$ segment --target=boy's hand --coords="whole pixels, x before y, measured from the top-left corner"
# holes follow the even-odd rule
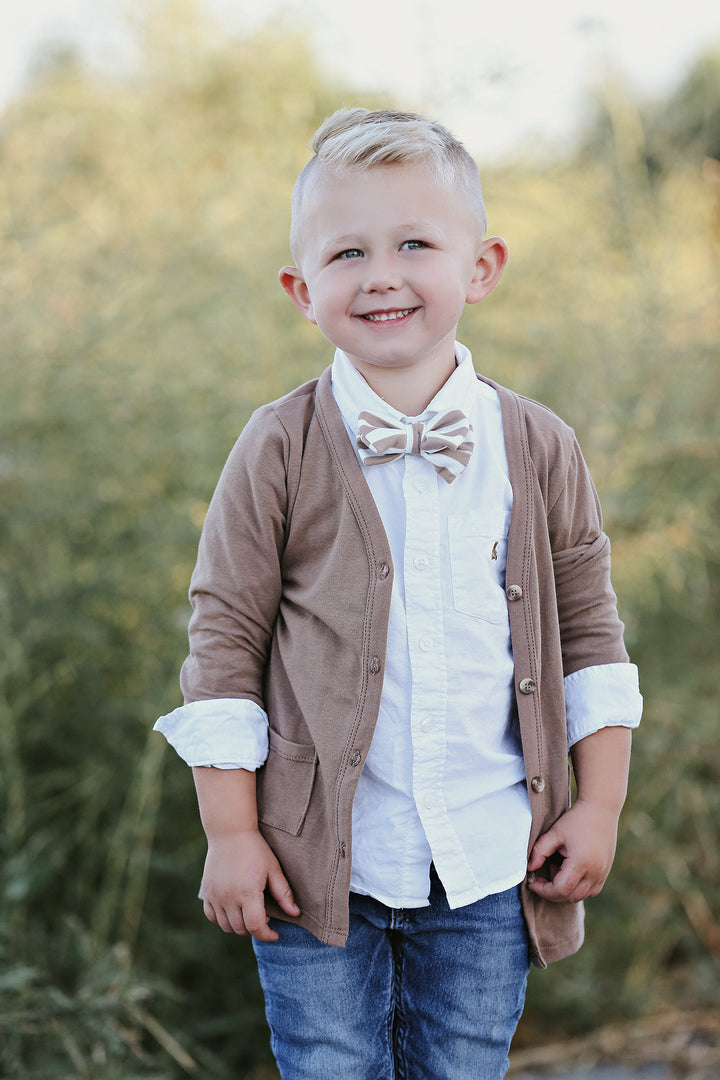
[[[618,821],[626,794],[631,742],[631,730],[620,726],[604,728],[580,740],[573,746],[571,753],[577,784],[578,799],[533,846],[528,865],[528,887],[544,899],[555,902],[577,902],[596,895],[600,892],[611,869],[616,847]],[[546,876],[537,876],[542,867]]]
[[[611,869],[616,847],[618,816],[607,808],[578,800],[555,824],[548,832],[538,838],[532,850],[528,866],[528,885],[532,891],[547,900],[555,902],[578,902],[597,895],[601,890]],[[542,867],[549,878],[539,876]]]
[[[206,917],[227,933],[249,934],[261,941],[271,942],[278,939],[278,934],[269,927],[264,896],[266,889],[289,916],[297,916],[301,913],[294,900],[290,886],[275,855],[258,829],[255,773],[241,768],[225,769],[197,766],[193,770],[201,816],[208,841],[208,850],[200,893]]]
[[[209,840],[207,855],[200,894],[206,917],[221,928],[225,933],[248,934],[260,941],[270,942],[278,939],[278,934],[268,926],[268,916],[265,909],[264,896],[266,888],[283,910],[291,916],[299,916],[300,910],[294,901],[291,889],[277,859],[259,831],[254,829]]]

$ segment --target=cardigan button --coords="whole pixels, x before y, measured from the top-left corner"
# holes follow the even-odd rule
[[[369,671],[373,674],[379,673],[381,665],[380,659],[376,656],[371,658],[369,665]]]
[[[359,765],[361,761],[361,754],[356,750],[351,757],[350,762],[351,766],[355,767]]]
[[[388,576],[390,572],[390,566],[386,563],[382,563],[379,567],[378,574],[381,580],[385,580]]]
[[[508,586],[506,589],[507,598],[511,601],[519,600],[523,595],[523,591],[521,586],[513,584]]]
[[[531,786],[532,790],[536,793],[542,793],[545,788],[545,781],[543,777],[534,777],[531,781]]]
[[[535,693],[537,689],[537,685],[534,679],[530,678],[524,678],[519,683],[519,688],[522,693],[528,695]]]

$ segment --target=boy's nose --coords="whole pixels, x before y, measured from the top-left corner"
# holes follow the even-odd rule
[[[372,259],[366,265],[366,272],[362,287],[365,293],[393,291],[402,286],[402,279],[398,268],[392,259]]]

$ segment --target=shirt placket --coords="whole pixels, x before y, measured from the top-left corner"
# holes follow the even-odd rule
[[[404,566],[406,617],[411,677],[411,735],[413,755],[413,795],[418,814],[431,849],[436,850],[439,833],[449,825],[444,793],[444,768],[446,751],[447,669],[443,617],[440,566],[440,511],[437,474],[431,465],[419,457],[407,455],[403,485],[406,507],[406,532]]]

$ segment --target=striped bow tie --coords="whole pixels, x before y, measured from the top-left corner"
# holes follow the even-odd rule
[[[365,464],[372,465],[389,462],[409,453],[419,455],[429,461],[447,483],[452,483],[469,462],[474,445],[472,438],[472,425],[461,410],[452,410],[436,414],[428,420],[404,423],[365,412],[360,412],[357,445],[360,455]]]

